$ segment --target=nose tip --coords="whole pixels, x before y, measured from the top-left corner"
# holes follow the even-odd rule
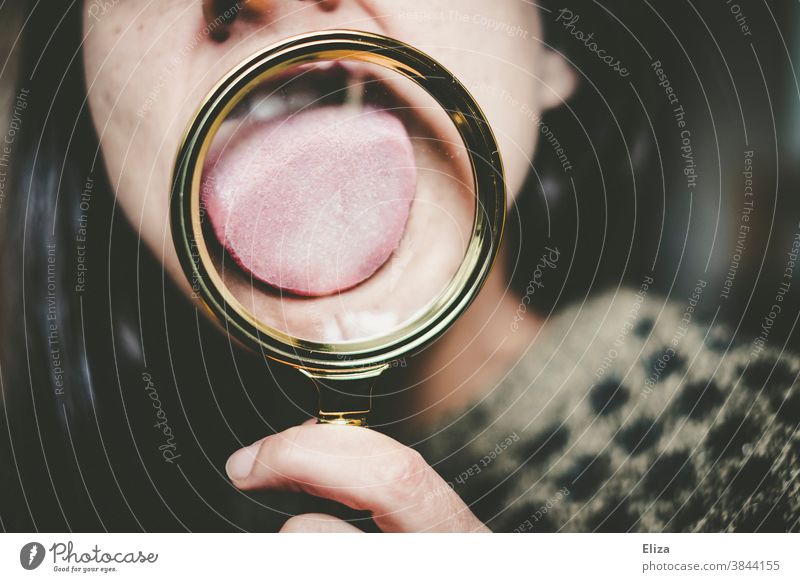
[[[245,19],[257,21],[268,15],[283,4],[301,2],[314,4],[324,11],[333,11],[339,7],[341,0],[203,0],[202,5],[203,14],[207,24],[215,26],[212,30],[213,35],[216,40],[223,40],[228,37],[230,27],[237,18],[241,17]]]
[[[313,2],[318,5],[324,10],[329,11],[335,10],[340,4],[341,0],[299,0],[305,2]]]
[[[202,5],[203,16],[211,36],[215,40],[220,41],[224,40],[228,37],[230,25],[235,21],[242,9],[244,0],[203,0]]]

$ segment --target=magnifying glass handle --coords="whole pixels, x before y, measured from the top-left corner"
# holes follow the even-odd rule
[[[319,402],[318,423],[352,426],[367,426],[366,418],[371,409],[372,390],[377,377],[384,368],[356,373],[319,375],[310,372],[304,371],[312,380],[318,392]]]

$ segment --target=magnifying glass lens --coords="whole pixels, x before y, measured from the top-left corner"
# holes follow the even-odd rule
[[[337,59],[287,66],[262,79],[229,111],[214,135],[203,165],[200,196],[201,226],[212,264],[232,297],[259,322],[283,334],[309,342],[363,342],[401,328],[423,315],[449,285],[464,260],[475,222],[475,182],[465,146],[449,114],[422,87],[392,69],[360,60]]]

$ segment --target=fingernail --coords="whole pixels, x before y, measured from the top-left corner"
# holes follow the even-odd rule
[[[228,460],[226,464],[226,471],[230,479],[235,481],[239,481],[248,477],[252,471],[253,466],[262,441],[258,441],[251,445],[241,449],[234,453]]]

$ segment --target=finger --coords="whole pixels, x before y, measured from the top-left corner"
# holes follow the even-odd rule
[[[340,502],[355,509],[372,511],[375,523],[384,531],[487,531],[463,502],[422,458],[418,453],[390,438],[369,429],[328,425],[302,425],[268,437],[234,454],[229,460],[226,468],[234,484],[243,490],[271,488],[299,491]]]
[[[360,529],[336,517],[324,514],[317,514],[311,513],[296,516],[289,519],[281,528],[280,533],[363,533]]]

